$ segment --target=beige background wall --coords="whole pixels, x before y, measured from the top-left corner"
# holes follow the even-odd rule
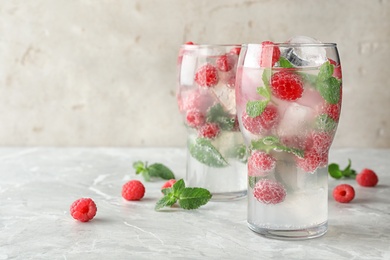
[[[189,40],[199,43],[225,43],[260,42],[264,40],[283,41],[294,35],[308,35],[326,42],[337,42],[342,61],[344,81],[344,100],[339,127],[333,147],[390,147],[390,0],[271,0],[198,0],[194,1],[174,0],[79,0],[40,0],[20,1],[0,1],[0,146],[45,145],[56,146],[184,146],[186,132],[178,113],[175,99],[176,55],[180,44]]]

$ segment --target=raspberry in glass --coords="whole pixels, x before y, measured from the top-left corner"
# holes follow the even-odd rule
[[[271,77],[271,86],[273,94],[277,97],[283,100],[290,101],[294,101],[298,99],[302,96],[304,90],[303,86],[303,82],[300,77],[300,76],[289,71],[282,71],[274,73]]]
[[[269,174],[275,168],[276,164],[276,160],[273,156],[262,151],[260,151],[254,150],[248,160],[248,175],[251,176],[265,176]]]
[[[219,79],[217,68],[210,64],[205,64],[196,71],[195,77],[195,81],[199,86],[204,87],[212,87],[216,85],[218,83]]]
[[[260,179],[255,185],[253,192],[254,197],[260,202],[267,204],[276,204],[280,203],[284,201],[286,195],[286,191],[283,185],[276,181],[269,179]]]

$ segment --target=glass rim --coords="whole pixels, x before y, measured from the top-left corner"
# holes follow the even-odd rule
[[[337,44],[335,43],[270,43],[265,46],[270,46],[287,47],[337,47]],[[243,47],[246,47],[250,45],[257,45],[261,46],[263,44],[259,43],[245,43],[247,44],[242,44]]]
[[[184,48],[202,48],[219,47],[240,47],[243,45],[241,44],[182,44],[181,47]]]

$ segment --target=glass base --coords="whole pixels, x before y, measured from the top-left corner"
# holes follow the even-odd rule
[[[286,240],[303,240],[315,238],[319,237],[323,235],[327,232],[328,225],[328,221],[323,223],[317,226],[308,228],[293,230],[287,230],[279,229],[281,230],[273,229],[261,228],[248,223],[248,227],[253,231],[265,237],[273,239]]]
[[[212,196],[211,201],[218,202],[229,201],[233,200],[237,200],[245,198],[247,194],[247,190],[242,190],[244,191],[234,192],[216,193],[212,193]]]

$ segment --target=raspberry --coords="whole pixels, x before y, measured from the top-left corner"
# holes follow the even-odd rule
[[[191,90],[184,93],[182,93],[181,106],[182,110],[180,111],[197,110],[198,110],[202,112],[208,111],[207,110],[214,102],[213,96],[212,98],[207,91],[202,91],[198,89],[194,90]],[[179,106],[180,108],[180,103]]]
[[[286,195],[286,191],[282,184],[276,181],[269,179],[262,179],[257,182],[254,188],[253,193],[254,197],[260,202],[267,204],[275,204],[280,203],[284,200]]]
[[[343,78],[342,77],[341,65],[336,63],[337,62],[331,59],[329,59],[329,61],[333,66],[334,64],[334,67],[333,76],[339,79]]]
[[[281,53],[279,47],[274,45],[274,43],[270,41],[265,41],[263,42],[262,43],[262,48],[260,64],[261,67],[273,67],[275,64],[280,58]]]
[[[218,125],[214,123],[206,123],[206,124],[199,128],[199,129],[198,133],[200,137],[206,138],[213,139],[218,136],[219,132],[220,134],[220,129]]]
[[[279,119],[279,117],[278,112],[276,107],[272,105],[268,105],[264,110],[262,114],[258,116],[253,118],[249,116],[246,112],[243,113],[242,118],[243,125],[245,129],[254,134],[259,134],[264,131],[269,130],[276,125]]]
[[[254,151],[248,159],[248,175],[251,176],[264,176],[270,173],[275,167],[276,163],[276,159],[272,156],[264,152],[260,151]]]
[[[96,205],[92,199],[88,198],[81,198],[75,201],[74,201],[70,207],[70,213],[73,218],[82,222],[87,222],[93,219],[96,214],[97,210],[97,209]]]
[[[139,200],[143,198],[145,193],[145,188],[143,184],[139,181],[137,180],[131,180],[124,184],[122,188],[122,197],[127,200],[132,201]]]
[[[303,89],[303,83],[300,77],[296,74],[292,73],[288,71],[281,71],[276,73],[271,76],[271,85],[273,94],[280,99],[290,101],[294,101],[302,97]]]
[[[333,140],[333,136],[326,132],[313,132],[311,135],[312,142],[312,146],[311,148],[318,152],[320,154],[327,154],[329,150]]]
[[[333,191],[333,196],[336,201],[342,203],[348,203],[354,199],[355,195],[355,191],[353,187],[351,185],[347,184],[341,184],[337,186],[336,186]]]
[[[205,118],[204,114],[197,110],[191,110],[187,112],[186,117],[186,121],[189,126],[192,127],[196,128],[202,126],[205,122]]]
[[[218,83],[219,79],[217,70],[214,66],[210,64],[206,64],[198,69],[195,75],[195,81],[199,86],[204,87],[212,87]]]
[[[216,61],[216,65],[218,69],[219,70],[223,72],[227,72],[231,70],[234,67],[235,63],[235,59],[230,55],[225,54],[223,55],[218,57],[218,58]]]
[[[335,104],[326,104],[323,110],[324,110],[325,113],[336,122],[340,121],[339,120],[341,108],[341,104],[339,103]]]
[[[306,150],[304,154],[304,158],[297,158],[297,166],[306,172],[312,173],[319,167],[325,166],[327,163],[327,153],[323,154],[318,153],[316,150],[312,149],[313,150]]]
[[[372,187],[376,186],[378,182],[378,178],[375,172],[370,169],[365,168],[356,176],[356,180],[359,185],[366,187]]]
[[[176,184],[176,180],[175,179],[171,179],[166,182],[164,184],[161,188],[162,191],[163,189],[172,187],[175,182]]]
[[[238,56],[240,54],[241,48],[242,47],[235,47],[231,49],[230,52],[230,53]]]

